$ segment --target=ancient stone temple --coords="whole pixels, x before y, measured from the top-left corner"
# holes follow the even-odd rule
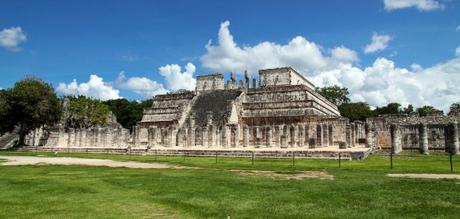
[[[142,119],[134,130],[134,147],[165,148],[188,148],[192,149],[221,148],[257,148],[278,149],[301,148],[319,148],[333,146],[352,147],[365,140],[364,127],[362,123],[349,123],[348,119],[341,117],[337,107],[315,91],[314,85],[293,69],[289,67],[259,70],[259,80],[254,79],[250,81],[249,75],[245,74],[245,80],[237,81],[232,73],[231,79],[225,83],[223,74],[217,74],[198,76],[196,90],[187,92],[158,95],[154,97],[152,107],[146,110]]]
[[[243,80],[239,80],[232,74],[229,80],[225,81],[223,73],[197,76],[196,90],[192,91],[184,91],[155,96],[151,107],[145,110],[142,120],[131,131],[124,129],[112,115],[108,127],[94,127],[83,129],[66,128],[59,125],[47,130],[38,129],[29,134],[27,143],[35,149],[45,150],[88,151],[92,152],[185,154],[200,155],[211,155],[215,153],[232,156],[246,155],[250,152],[272,157],[295,153],[300,157],[337,158],[339,153],[348,158],[363,159],[374,149],[390,149],[396,153],[405,150],[418,150],[426,155],[431,150],[442,150],[455,154],[459,152],[459,124],[460,112],[448,115],[438,114],[421,117],[417,115],[390,115],[370,118],[365,122],[351,122],[340,115],[338,108],[315,91],[315,86],[300,74],[290,67],[259,70],[259,80],[250,78],[246,72]]]

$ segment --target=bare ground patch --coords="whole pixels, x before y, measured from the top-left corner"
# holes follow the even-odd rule
[[[387,176],[392,177],[413,178],[418,179],[455,179],[460,180],[460,174],[420,174],[408,173],[406,174],[387,174]]]
[[[285,172],[268,171],[248,170],[232,170],[230,171],[235,172],[238,174],[242,176],[256,176],[269,177],[273,178],[290,180],[291,179],[297,180],[308,179],[322,179],[333,180],[334,176],[324,171],[307,171]]]
[[[22,156],[0,156],[0,160],[4,160],[4,162],[0,162],[0,165],[8,166],[17,165],[74,165],[95,166],[118,167],[132,168],[149,169],[163,169],[167,168],[178,169],[184,169],[189,167],[171,165],[167,164],[159,163],[146,163],[130,161],[117,161],[105,159],[93,159],[81,158],[59,157],[44,157]]]

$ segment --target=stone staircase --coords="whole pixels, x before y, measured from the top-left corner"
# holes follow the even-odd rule
[[[13,146],[14,146],[15,141],[18,140],[19,136],[15,133],[7,133],[1,136],[0,137],[0,149],[7,149],[12,147]]]

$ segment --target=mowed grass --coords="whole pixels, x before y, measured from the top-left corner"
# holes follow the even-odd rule
[[[116,160],[131,160],[143,162],[164,162],[177,165],[199,167],[199,169],[136,169],[80,166],[0,166],[0,218],[225,218],[229,217],[234,218],[458,218],[460,214],[460,180],[437,180],[392,178],[385,175],[389,173],[450,173],[449,157],[444,154],[410,157],[394,157],[394,169],[390,170],[389,157],[373,156],[361,161],[343,161],[340,169],[336,160],[295,160],[295,167],[290,159],[256,159],[253,166],[250,158],[228,158],[218,157],[217,163],[214,157],[177,157],[71,153],[62,153],[0,152],[0,155],[58,156],[69,157],[104,158]],[[232,170],[271,170],[288,174],[305,170],[325,171],[335,176],[335,180],[308,179],[300,180],[287,180],[258,176],[242,176]],[[454,169],[460,171],[460,156],[454,156]]]

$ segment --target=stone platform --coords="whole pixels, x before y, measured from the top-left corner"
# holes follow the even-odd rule
[[[340,149],[335,146],[312,149],[300,148],[275,149],[265,148],[253,148],[249,149],[243,148],[222,148],[218,149],[210,148],[133,148],[102,148],[68,147],[30,147],[31,146],[18,149],[20,151],[62,152],[73,152],[96,153],[126,154],[147,155],[178,156],[190,156],[197,157],[202,156],[204,157],[209,156],[240,157],[273,158],[292,158],[293,155],[297,159],[338,159],[340,153],[340,158],[346,160],[357,160],[364,159],[371,153],[372,149],[362,146],[344,149]]]

